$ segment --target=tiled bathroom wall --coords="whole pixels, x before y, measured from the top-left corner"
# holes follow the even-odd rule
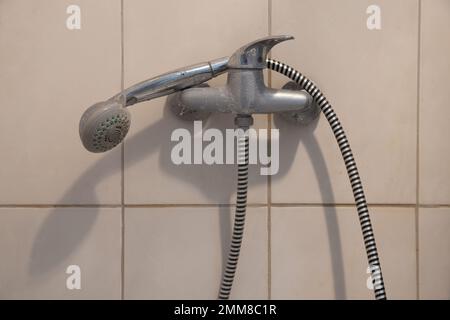
[[[165,97],[131,107],[132,125],[124,144],[105,154],[91,154],[82,147],[78,133],[78,120],[87,107],[137,82],[178,67],[229,55],[243,44],[267,35],[290,34],[296,38],[274,48],[271,56],[292,65],[315,81],[332,103],[348,135],[361,174],[370,208],[389,299],[450,299],[450,147],[448,143],[450,58],[450,0],[192,0],[188,1],[102,0],[0,0],[0,101],[3,113],[0,122],[0,299],[215,299],[230,239],[236,187],[236,167],[232,165],[176,165],[171,162],[171,134],[176,127],[192,130],[193,124],[176,118],[165,106]],[[251,165],[248,216],[240,261],[231,297],[235,299],[373,299],[373,292],[367,288],[367,263],[351,190],[336,142],[324,117],[308,127],[298,127],[273,116],[257,115],[254,127],[280,129],[280,170],[275,176],[261,176],[258,165]],[[204,128],[234,128],[232,115],[214,115],[204,124]],[[273,72],[266,72],[268,84],[278,89],[287,81]],[[80,9],[80,29],[67,27],[73,17],[73,5]],[[379,8],[380,28],[370,29],[366,21],[373,18],[374,9]],[[214,87],[225,83],[226,75],[210,81]]]

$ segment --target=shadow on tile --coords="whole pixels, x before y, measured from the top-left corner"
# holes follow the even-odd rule
[[[165,134],[169,137],[175,126],[169,126],[166,117],[174,117],[167,108],[162,119],[138,133],[126,141],[136,152],[127,157],[126,166],[128,167],[142,160],[147,156],[160,148],[160,169],[166,171],[180,179],[190,182],[194,188],[201,185],[205,178],[213,179],[217,188],[206,188],[202,191],[212,199],[224,199],[223,195],[217,197],[218,192],[223,193],[224,185],[230,186],[230,193],[225,196],[229,199],[234,190],[235,178],[235,168],[228,165],[230,173],[219,170],[214,166],[194,166],[193,170],[187,170],[181,166],[174,165],[170,159],[170,152],[168,144],[161,143],[160,137]],[[89,232],[96,220],[96,214],[82,215],[65,214],[60,212],[59,208],[54,208],[42,225],[34,242],[30,258],[29,272],[33,277],[50,271],[65,260],[82,241]],[[80,176],[57,203],[67,204],[74,198],[80,195],[87,199],[86,204],[95,206],[99,203],[96,194],[96,184],[92,182],[91,176],[95,174],[100,177],[98,181],[118,171],[119,167],[104,166],[105,161],[111,157],[117,157],[117,154],[106,153],[103,157]],[[220,207],[221,235],[226,258],[231,231],[230,207]],[[62,224],[76,227],[80,232],[75,236],[69,236],[60,232]],[[224,127],[225,120],[215,120],[210,125],[219,128]],[[179,121],[176,127],[189,127],[191,123]],[[234,124],[230,117],[229,124]],[[142,147],[140,148],[132,147],[133,145]]]
[[[234,191],[236,182],[236,168],[232,165],[227,165],[225,170],[217,170],[217,166],[192,166],[192,170],[187,170],[182,166],[174,165],[170,159],[170,144],[161,142],[161,136],[169,136],[175,128],[183,127],[192,130],[192,123],[181,121],[167,121],[167,117],[174,117],[166,107],[164,117],[125,141],[132,150],[139,150],[127,156],[126,167],[132,166],[160,148],[159,168],[185,182],[189,182],[194,188],[200,187],[202,192],[216,203],[222,203],[223,199],[230,199]],[[61,214],[56,207],[44,222],[35,240],[32,251],[29,272],[33,277],[48,272],[67,258],[89,232],[96,219],[96,214],[82,215],[71,215]],[[289,147],[282,150],[279,173],[272,179],[278,179],[286,175],[293,163],[296,149],[291,146],[298,146],[301,139],[307,150],[315,169],[316,176],[321,177],[319,181],[321,192],[327,194],[333,194],[332,189],[323,155],[313,134],[315,126],[310,126],[306,128],[298,128],[298,141],[291,142]],[[326,218],[334,273],[334,285],[337,298],[345,299],[345,292],[343,266],[339,231],[335,209],[329,206],[326,211]],[[85,172],[72,186],[61,199],[59,203],[68,203],[64,200],[73,199],[74,195],[85,194],[90,203],[95,205],[98,201],[95,192],[96,185],[89,182],[89,178],[94,172],[101,177],[106,177],[117,171],[119,167],[106,167],[102,164],[108,157],[117,156],[107,153],[94,165]],[[222,245],[222,256],[225,265],[231,233],[231,214],[232,208],[224,206],[220,208],[220,230]],[[233,128],[232,115],[220,115],[212,118],[206,123],[205,128],[212,127],[220,129]],[[60,233],[60,226],[67,224],[76,226],[80,232],[75,236],[68,237]],[[249,189],[251,193],[252,185],[266,180],[260,179],[249,179]],[[290,126],[284,122],[280,126],[280,136],[282,136],[284,128]],[[204,185],[205,179],[210,179],[216,183]],[[224,190],[230,191],[224,195]]]
[[[29,272],[33,277],[50,271],[65,260],[83,240],[94,224],[98,212],[98,208],[94,213],[74,215],[72,212],[61,212],[59,208],[54,208],[50,213],[43,223],[37,235],[32,248],[29,268]],[[60,200],[60,203],[67,203],[76,195],[85,194],[90,204],[94,204],[98,203],[95,191],[95,184],[91,184],[92,179],[89,177],[95,173],[102,177],[106,177],[114,172],[118,169],[104,166],[102,161],[99,161],[87,170],[71,187]],[[78,234],[75,233],[65,234],[61,233],[65,228],[61,226],[69,226],[79,230]]]
[[[327,166],[319,144],[314,134],[318,121],[306,127],[299,126],[288,123],[279,117],[275,115],[274,120],[275,125],[280,131],[280,168],[290,168],[293,164],[299,142],[303,144],[313,166],[315,175],[318,182],[323,200],[323,195],[328,195],[332,203],[334,203],[334,195]],[[345,277],[342,256],[342,250],[341,239],[336,210],[335,206],[327,206],[324,210],[332,267],[334,273],[333,278],[334,293],[336,299],[346,299]],[[295,136],[289,135],[291,139],[288,144],[283,144],[282,138],[288,131],[297,130],[299,135]],[[273,179],[279,179],[283,176],[276,175]],[[292,138],[297,138],[297,141],[293,141]],[[292,148],[295,144],[296,148]]]

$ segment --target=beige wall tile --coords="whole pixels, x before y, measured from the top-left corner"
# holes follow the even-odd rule
[[[369,203],[415,203],[417,75],[418,1],[376,1],[381,8],[382,30],[369,31],[366,26],[366,9],[374,1],[348,0],[341,1],[311,0],[300,1],[290,0],[273,0],[272,34],[292,34],[297,39],[276,47],[273,51],[273,57],[296,68],[316,82],[331,102],[346,131],[366,189]],[[345,168],[335,140],[326,119],[322,116],[316,127],[299,128],[280,121],[275,124],[280,126],[280,173],[272,179],[273,202],[340,203],[349,203],[353,201]],[[273,85],[280,88],[287,80],[281,76],[274,75]]]
[[[121,270],[121,208],[14,207],[32,204],[120,204],[122,190],[127,204],[202,204],[235,203],[236,166],[175,166],[170,159],[172,130],[183,127],[192,132],[192,123],[179,120],[165,108],[165,97],[131,107],[132,127],[125,141],[124,190],[121,186],[121,148],[102,154],[91,154],[83,148],[78,135],[78,121],[86,108],[117,93],[121,87],[121,0],[13,0],[0,0],[0,74],[0,101],[5,111],[0,120],[1,154],[0,193],[0,299],[121,299],[122,288],[127,299],[216,299],[223,264],[227,254],[232,225],[233,208],[194,207],[126,208],[125,231],[125,269]],[[416,203],[417,96],[419,92],[419,200],[421,204],[450,205],[449,133],[449,58],[450,2],[446,0],[339,0],[272,0],[271,34],[293,34],[296,39],[275,47],[272,56],[298,69],[317,83],[334,107],[348,135],[370,203]],[[280,172],[271,178],[272,202],[320,204],[308,207],[273,206],[271,220],[271,276],[269,270],[267,207],[249,207],[242,252],[231,298],[236,299],[268,299],[270,282],[272,299],[373,299],[373,293],[366,288],[367,264],[355,208],[345,206],[321,207],[322,203],[354,203],[342,158],[325,118],[308,127],[293,126],[275,117],[272,125],[280,130]],[[232,54],[241,45],[269,34],[269,0],[218,0],[166,1],[124,0],[124,83],[126,87],[171,69]],[[377,207],[371,210],[388,296],[393,299],[450,299],[449,275],[450,211],[449,207],[421,208],[416,226],[414,208]],[[260,166],[251,166],[249,194],[250,203],[267,203],[267,177],[259,175]],[[73,264],[82,267],[82,290],[66,290],[66,268]],[[367,7],[373,3],[381,7],[382,30],[370,31],[366,29]],[[81,7],[81,30],[69,31],[66,27],[66,8],[74,3]],[[213,115],[203,128],[233,128],[232,115]],[[420,71],[417,67],[419,2],[421,15]],[[272,87],[280,87],[288,80],[272,72]],[[267,128],[267,116],[255,116],[255,128]],[[212,80],[213,87],[225,84],[226,76]],[[421,89],[417,92],[418,70]],[[125,287],[120,286],[124,271]]]
[[[221,207],[223,208],[134,208],[126,209],[125,252],[125,299],[216,299],[220,285],[222,265],[226,260],[232,228],[233,208]],[[267,208],[248,208],[247,217],[241,255],[230,299],[264,299],[268,298],[267,265]]]
[[[101,0],[97,1],[77,1],[81,9],[81,30],[69,31],[66,27],[66,8],[74,2],[50,0],[20,1],[0,1],[0,47],[4,48],[0,53],[0,98],[5,114],[0,119],[0,145],[2,152],[2,165],[0,169],[0,204],[11,204],[62,203],[67,204],[120,203],[120,150],[109,153],[105,156],[90,154],[82,146],[78,132],[79,119],[84,110],[96,101],[110,96],[120,89],[120,1]]]
[[[449,273],[450,267],[450,208],[421,208],[419,216],[419,290],[421,299],[450,299],[450,277]]]
[[[273,207],[272,211],[271,244],[271,286],[273,299],[374,299],[373,292],[367,289],[366,282],[368,278],[367,269],[368,265],[356,209],[349,207]],[[414,208],[377,208],[370,210],[387,293],[388,299],[416,299],[416,270]]]
[[[120,238],[120,209],[68,208],[0,208],[0,255],[2,259],[0,266],[0,299],[120,299],[120,292],[121,267],[120,260],[121,255]],[[67,278],[71,275],[65,273],[69,265],[78,265],[81,269],[81,289],[68,290],[66,285]]]
[[[450,110],[448,106],[450,98],[450,93],[448,89],[448,84],[450,80],[450,45],[448,40],[450,27],[450,2],[443,0],[435,1],[422,1],[421,39],[420,102],[420,182],[420,203],[437,204],[450,204],[450,198],[450,146],[447,138],[450,134]]]
[[[205,0],[181,1],[170,0],[157,2],[141,1],[125,2],[124,10],[125,44],[125,82],[127,86],[179,67],[230,55],[238,48],[248,42],[267,35],[267,1],[209,1]],[[125,203],[234,203],[233,194],[235,187],[236,168],[231,165],[185,165],[175,166],[170,159],[171,148],[176,144],[170,141],[171,134],[175,128],[188,128],[192,134],[192,123],[179,120],[164,108],[165,97],[132,107],[132,124],[129,136],[125,143]],[[249,202],[266,202],[266,177],[260,176],[258,168],[252,166],[250,173],[251,191],[249,195]],[[205,129],[209,127],[222,129],[234,127],[232,116],[214,115],[205,125]],[[265,127],[267,123],[266,116],[256,117],[255,127]],[[226,76],[213,81],[213,85],[224,85]]]

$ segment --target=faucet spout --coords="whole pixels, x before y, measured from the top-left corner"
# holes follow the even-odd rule
[[[262,93],[258,98],[256,102],[257,108],[258,113],[272,113],[285,112],[296,111],[301,112],[306,109],[313,103],[313,99],[307,92],[303,90],[299,91],[280,89],[276,89],[266,88],[265,92]]]

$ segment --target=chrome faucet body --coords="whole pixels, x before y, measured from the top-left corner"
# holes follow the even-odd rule
[[[300,123],[307,124],[317,117],[320,112],[319,108],[314,104],[313,99],[305,90],[274,89],[265,86],[263,71],[266,67],[267,54],[273,46],[283,41],[294,39],[290,36],[275,36],[263,38],[250,43],[240,48],[229,58],[224,72],[228,72],[227,85],[217,88],[203,87],[195,87],[186,89],[169,96],[168,103],[172,110],[179,116],[190,120],[203,119],[213,112],[230,112],[236,114],[248,115],[262,113],[283,113],[283,116]]]
[[[284,35],[266,37],[247,44],[235,51],[231,56],[218,59],[175,70],[137,84],[125,90],[112,98],[113,100],[122,99],[123,105],[128,106],[165,95],[169,95],[167,102],[173,112],[182,118],[189,120],[205,119],[213,112],[231,113],[245,115],[268,113],[281,113],[286,118],[302,124],[307,124],[316,118],[320,112],[313,99],[305,90],[299,90],[291,84],[281,89],[268,88],[265,84],[263,71],[266,67],[267,54],[273,46],[287,40],[293,39],[293,37]],[[228,73],[227,83],[224,87],[213,88],[203,83],[226,72]]]

